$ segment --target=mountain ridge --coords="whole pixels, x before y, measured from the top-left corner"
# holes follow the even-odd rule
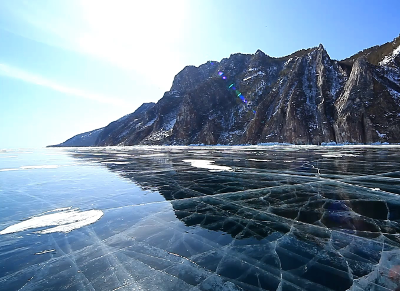
[[[258,49],[255,54],[233,54],[219,62],[210,61],[197,67],[193,66],[186,66],[176,75],[171,87],[157,103],[144,104],[135,111],[103,128],[94,130],[96,138],[87,139],[88,132],[74,137],[56,146],[156,145],[220,144],[232,145],[239,144],[253,144],[271,142],[283,142],[297,144],[317,144],[333,142],[342,143],[400,143],[400,35],[391,42],[364,50],[342,61],[332,60],[322,44],[317,47],[299,50],[287,56],[277,58],[271,57]],[[86,142],[79,142],[80,137]]]

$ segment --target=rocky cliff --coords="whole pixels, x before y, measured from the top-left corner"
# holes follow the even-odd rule
[[[324,142],[351,143],[400,142],[400,36],[391,42],[362,51],[351,57],[342,61],[332,60],[322,45],[317,47],[299,51],[285,57],[277,58],[270,57],[259,50],[254,54],[235,54],[218,62],[208,62],[198,67],[188,66],[176,75],[171,88],[156,104],[144,104],[136,111],[98,130],[73,137],[58,146],[94,146],[151,144],[157,145],[220,144],[253,144],[269,142],[285,142],[297,144],[319,144]],[[84,143],[80,142],[89,133],[93,136],[90,140],[86,138]]]

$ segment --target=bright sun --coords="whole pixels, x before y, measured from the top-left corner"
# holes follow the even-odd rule
[[[80,2],[82,19],[87,26],[80,34],[77,41],[81,49],[88,53],[106,60],[126,69],[140,69],[141,73],[148,74],[154,74],[154,65],[157,64],[157,75],[161,77],[165,74],[175,73],[183,67],[176,49],[177,45],[181,40],[184,28],[185,13],[187,9],[187,2],[181,0],[177,1],[132,1],[126,0],[112,1],[94,1],[88,0]]]

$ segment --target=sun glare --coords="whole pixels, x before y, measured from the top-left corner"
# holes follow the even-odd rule
[[[83,51],[101,58],[129,70],[137,70],[150,77],[157,71],[157,82],[163,85],[171,84],[171,75],[183,68],[183,64],[176,49],[182,36],[186,7],[187,5],[185,1],[101,1],[89,1],[81,1],[82,17],[88,27],[78,38],[78,44]],[[164,76],[169,80],[162,80]]]

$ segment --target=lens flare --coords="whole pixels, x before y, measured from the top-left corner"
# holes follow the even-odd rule
[[[250,105],[243,95],[239,90],[237,90],[234,83],[231,83],[228,88],[233,90],[235,92],[236,96],[240,98],[242,102],[246,104],[247,106],[251,106]],[[223,80],[227,80],[227,78],[222,71],[219,71],[218,74]],[[256,114],[256,111],[254,110],[251,111],[255,114]],[[215,63],[213,62],[209,62],[213,65]]]

